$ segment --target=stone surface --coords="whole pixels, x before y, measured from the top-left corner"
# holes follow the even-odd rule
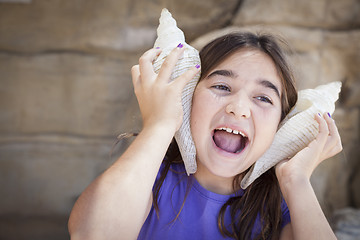
[[[26,55],[0,54],[0,70],[1,74],[0,95],[0,109],[2,113],[0,119],[0,134],[25,134],[54,133],[76,135],[99,136],[109,136],[114,134],[114,130],[118,130],[128,119],[125,109],[135,96],[133,92],[130,69],[136,62],[135,56],[126,55],[122,57],[110,58],[101,56],[71,53],[57,53]]]
[[[141,127],[141,119],[131,83],[130,69],[145,50],[153,46],[160,10],[166,6],[172,13],[185,33],[187,40],[199,49],[211,39],[221,34],[237,30],[255,30],[264,29],[287,39],[293,51],[290,59],[295,68],[299,89],[314,87],[320,84],[339,80],[343,82],[342,92],[333,117],[337,123],[345,151],[321,164],[314,173],[311,180],[322,207],[329,219],[336,210],[351,206],[360,208],[360,167],[359,163],[360,127],[360,29],[359,0],[284,1],[246,0],[151,1],[79,0],[72,1],[50,0],[36,0],[25,4],[0,2],[0,181],[4,183],[0,187],[0,239],[68,239],[66,224],[67,218],[76,198],[91,181],[109,166],[133,139],[124,139],[114,148],[113,157],[109,158],[116,135],[123,132],[137,132]],[[334,224],[340,240],[349,224]]]
[[[187,38],[192,39],[209,30],[221,27],[231,20],[234,11],[240,1],[232,0],[208,1],[204,0],[194,1],[175,1],[165,0],[160,3],[154,0],[149,1],[145,0],[136,1],[128,0],[119,1],[113,0],[96,1],[80,0],[72,1],[50,0],[40,0],[26,5],[4,4],[0,5],[0,49],[19,52],[32,52],[45,51],[51,49],[68,49],[86,51],[93,51],[99,49],[117,51],[134,51],[147,49],[152,46],[156,36],[156,28],[158,24],[158,19],[162,8],[167,7],[171,11],[181,27],[186,33]]]
[[[335,211],[332,221],[333,228],[338,239],[341,240],[358,240],[360,235],[360,209],[344,208],[346,209],[342,209]]]
[[[0,144],[0,181],[8,184],[1,184],[0,191],[2,196],[0,207],[0,215],[9,215],[14,214],[29,216],[46,216],[51,214],[58,215],[68,215],[76,199],[89,183],[104,170],[114,159],[109,157],[111,150],[112,144],[115,139],[87,139],[68,137],[55,136],[39,137],[34,136],[30,138],[12,138]]]
[[[28,240],[66,240],[71,238],[67,232],[67,216],[33,216],[31,217],[12,215],[10,216],[4,216],[0,218],[0,239],[13,240],[25,239]]]
[[[256,24],[277,25],[287,25],[304,27],[309,28],[342,29],[346,29],[359,28],[360,22],[360,18],[359,14],[360,8],[360,3],[356,0],[350,0],[338,1],[334,0],[302,1],[289,0],[291,1],[275,0],[270,2],[265,0],[244,0],[243,4],[240,9],[236,17],[233,21],[235,25],[252,25]]]
[[[353,170],[350,175],[349,178],[349,182],[351,206],[356,206],[358,209],[360,205],[360,173],[359,175],[360,169],[360,150],[359,145],[360,147],[360,142],[358,141],[352,145],[348,152],[348,158],[358,160],[352,162],[351,166]]]

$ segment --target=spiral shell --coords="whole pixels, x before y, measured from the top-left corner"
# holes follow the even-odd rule
[[[157,38],[154,45],[154,48],[158,47],[162,49],[161,53],[153,63],[154,71],[158,73],[163,62],[173,49],[180,43],[184,44],[183,48],[185,48],[183,56],[178,61],[171,75],[171,81],[175,79],[192,67],[198,64],[200,65],[200,61],[199,52],[194,48],[186,43],[184,33],[178,28],[175,20],[167,9],[164,8],[161,13],[157,30]],[[182,92],[183,120],[182,124],[178,131],[174,134],[188,175],[196,172],[197,167],[196,162],[196,152],[195,145],[192,138],[190,127],[190,117],[192,102],[192,96],[199,78],[200,74],[197,74],[192,80],[187,83]]]
[[[255,163],[250,170],[244,177],[241,183],[241,187],[244,189],[248,187],[255,179],[282,160],[293,157],[296,153],[306,147],[317,135],[319,131],[319,126],[314,118],[315,114],[319,113],[323,114],[327,112],[331,114],[335,111],[335,102],[337,101],[341,87],[341,82],[333,82],[328,84],[319,86],[314,89],[307,89],[298,92],[298,100],[294,107],[280,124],[271,146]]]

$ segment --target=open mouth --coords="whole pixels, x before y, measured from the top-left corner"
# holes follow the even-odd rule
[[[218,128],[214,130],[213,139],[214,142],[217,147],[227,152],[234,153],[238,153],[242,152],[245,148],[248,142],[249,141],[247,136],[243,133],[241,131],[235,130],[228,128],[224,127],[222,128]]]

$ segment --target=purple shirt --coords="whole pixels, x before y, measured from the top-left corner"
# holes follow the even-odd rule
[[[224,238],[221,234],[217,224],[217,219],[220,209],[227,200],[236,195],[222,195],[211,192],[202,187],[193,176],[188,177],[185,172],[185,167],[182,164],[172,165],[164,181],[159,193],[158,204],[160,209],[158,217],[153,206],[138,236],[138,240],[145,240],[151,239],[156,240],[169,239],[173,240],[194,239],[231,239],[229,238]],[[282,228],[290,221],[290,215],[284,199],[281,204],[282,214]],[[188,195],[178,219],[174,220],[180,209],[183,203],[184,197],[186,193],[188,180],[191,185]],[[260,220],[258,216],[253,229],[253,233],[261,231]],[[230,222],[230,215],[228,210],[225,215],[225,222]],[[243,192],[241,189],[237,194],[241,196]]]

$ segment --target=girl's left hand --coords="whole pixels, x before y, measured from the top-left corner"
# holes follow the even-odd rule
[[[295,180],[310,180],[310,177],[314,170],[322,161],[335,155],[340,152],[341,152],[342,148],[341,139],[337,128],[334,120],[326,113],[321,117],[318,113],[315,117],[315,119],[319,124],[319,132],[315,139],[306,147],[302,150],[297,153],[293,158],[282,161],[276,165],[276,175],[281,186]]]

